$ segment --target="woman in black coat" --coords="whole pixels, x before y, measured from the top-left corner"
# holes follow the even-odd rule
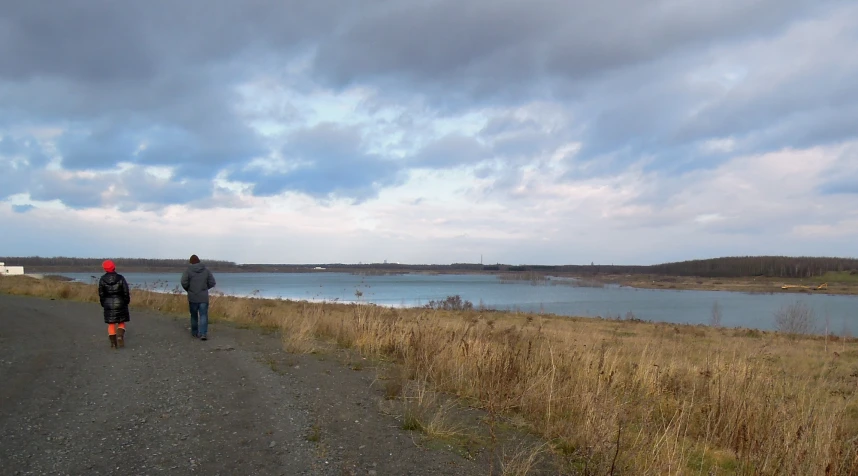
[[[129,305],[130,301],[130,291],[126,279],[115,271],[115,265],[111,260],[107,260],[102,263],[105,273],[100,279],[98,285],[98,293],[101,304],[104,310],[104,322],[108,324],[108,331],[111,348],[124,347],[125,323],[130,321]]]

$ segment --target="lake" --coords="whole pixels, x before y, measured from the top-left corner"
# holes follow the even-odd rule
[[[722,313],[721,324],[726,327],[744,327],[769,330],[774,328],[774,313],[784,306],[802,301],[814,310],[818,324],[824,327],[827,320],[830,333],[858,335],[858,297],[796,294],[755,294],[715,291],[688,291],[639,289],[609,285],[601,288],[579,287],[560,284],[532,285],[528,282],[505,283],[493,275],[417,274],[366,276],[343,273],[318,272],[312,273],[216,273],[217,290],[230,295],[317,301],[353,302],[358,301],[398,307],[422,306],[433,300],[444,300],[447,296],[458,295],[477,306],[482,305],[492,309],[529,311],[571,316],[604,317],[625,317],[629,312],[639,319],[674,323],[709,324],[713,306],[717,301]],[[131,286],[156,287],[163,291],[170,291],[179,285],[180,274],[145,273],[123,273]],[[84,282],[92,282],[92,273],[63,273],[63,275]]]

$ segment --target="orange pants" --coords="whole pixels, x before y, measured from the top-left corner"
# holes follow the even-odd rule
[[[121,329],[125,329],[125,323],[123,322],[124,323],[114,324],[108,324],[108,334],[111,335],[116,335],[117,326]]]

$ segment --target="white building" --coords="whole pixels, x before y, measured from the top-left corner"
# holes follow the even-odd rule
[[[24,275],[24,270],[23,266],[6,266],[4,262],[0,262],[0,276],[19,275]]]

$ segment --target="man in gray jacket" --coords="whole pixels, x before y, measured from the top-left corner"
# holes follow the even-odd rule
[[[202,340],[207,340],[209,295],[208,290],[216,286],[216,282],[212,273],[200,261],[198,257],[194,253],[190,258],[188,267],[181,277],[181,285],[187,293],[188,297],[191,320],[191,332],[193,337],[198,337]]]

